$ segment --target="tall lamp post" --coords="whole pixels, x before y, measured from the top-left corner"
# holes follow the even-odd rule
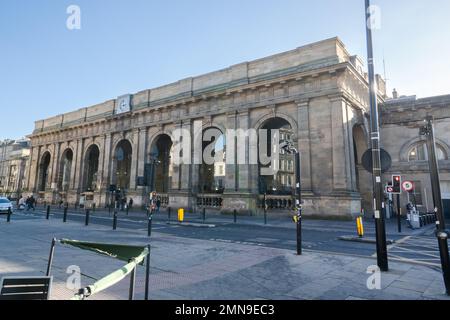
[[[296,207],[297,215],[293,218],[296,223],[296,230],[297,250],[297,254],[300,255],[302,254],[302,209],[301,186],[301,172],[300,153],[294,146],[290,141],[285,140],[280,142],[280,149],[286,150],[284,151],[289,154],[293,154],[295,158],[296,186],[296,192],[297,196],[296,203]]]
[[[385,206],[383,199],[383,188],[381,178],[382,171],[381,168],[380,141],[379,119],[377,97],[377,90],[374,67],[374,60],[372,40],[372,21],[370,0],[365,0],[366,18],[366,31],[367,41],[368,63],[369,82],[370,102],[370,109],[372,160],[373,166],[372,176],[373,180],[374,211],[376,235],[377,259],[377,264],[381,271],[388,271],[388,261],[386,239],[385,220],[383,210]]]
[[[441,194],[439,171],[437,155],[436,154],[436,144],[434,132],[433,118],[429,116],[425,119],[426,125],[420,129],[420,134],[426,136],[429,166],[432,189],[434,206],[437,217],[436,227],[437,226],[436,234],[438,241],[443,275],[447,295],[450,295],[450,262],[448,242],[449,231],[446,230],[442,199]]]

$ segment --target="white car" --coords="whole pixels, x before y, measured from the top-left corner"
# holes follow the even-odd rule
[[[7,214],[9,209],[10,209],[12,213],[13,210],[13,206],[11,202],[6,198],[2,197],[0,197],[0,214]]]

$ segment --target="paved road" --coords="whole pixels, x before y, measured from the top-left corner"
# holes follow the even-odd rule
[[[270,219],[268,225],[264,225],[262,217],[238,217],[238,223],[233,223],[233,218],[224,216],[210,216],[206,222],[216,224],[214,228],[206,228],[172,225],[167,225],[167,214],[154,215],[152,230],[169,235],[193,239],[213,240],[221,243],[225,242],[292,250],[296,251],[296,238],[295,225],[286,218]],[[347,221],[304,220],[302,232],[304,250],[370,257],[375,255],[376,249],[375,244],[342,241],[337,239],[341,236],[355,235],[355,227],[353,222]],[[404,233],[398,234],[395,221],[388,221],[387,226],[387,238],[398,242],[389,247],[389,254],[392,259],[400,260],[424,264],[432,266],[439,266],[439,256],[437,251],[436,240],[431,236],[422,237],[422,234],[434,227],[430,226],[423,230],[412,231],[404,226]],[[118,228],[141,230],[147,230],[147,220],[144,213],[131,213],[129,217],[121,211],[118,221]],[[112,219],[107,212],[97,212],[90,215],[90,223],[112,227]],[[45,211],[39,209],[34,212],[21,212],[14,215],[13,219],[45,219]],[[68,214],[68,220],[84,224],[85,216],[81,211],[70,210]],[[370,238],[375,236],[374,224],[370,220],[365,222],[365,235]],[[62,220],[62,210],[52,209],[51,219]],[[192,221],[201,221],[197,215],[191,215],[187,217]],[[424,243],[427,245],[417,245]]]

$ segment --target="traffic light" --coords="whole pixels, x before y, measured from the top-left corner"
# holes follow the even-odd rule
[[[392,183],[393,191],[392,193],[396,194],[400,194],[401,192],[401,175],[393,175],[392,178]]]

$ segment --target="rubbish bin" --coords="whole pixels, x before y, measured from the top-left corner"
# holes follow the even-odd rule
[[[414,229],[419,229],[421,226],[421,219],[420,214],[418,211],[414,210],[413,209],[409,215],[408,214],[409,221],[410,219],[411,227]]]
[[[178,220],[179,222],[183,222],[184,220],[184,209],[182,208],[181,207],[178,211]]]

